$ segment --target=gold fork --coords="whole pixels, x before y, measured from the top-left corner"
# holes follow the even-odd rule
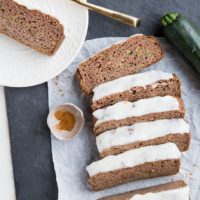
[[[137,27],[139,26],[141,22],[140,19],[132,16],[115,11],[99,6],[86,2],[79,0],[72,0],[72,1],[77,3],[90,9],[91,10],[95,11],[101,14],[109,17],[124,23],[130,26]]]

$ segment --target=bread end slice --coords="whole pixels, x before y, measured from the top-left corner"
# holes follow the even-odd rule
[[[19,4],[12,0],[0,0],[0,32],[17,41],[44,54],[49,55],[53,55],[60,46],[64,39],[64,28],[62,24],[55,18],[41,12],[37,10],[29,10],[24,6]]]
[[[110,81],[123,76],[135,73],[152,64],[157,62],[163,58],[164,53],[155,37],[151,36],[140,35],[136,35],[129,38],[125,41],[120,42],[113,45],[107,49],[103,50],[87,60],[81,63],[77,71],[77,77],[80,83],[80,86],[83,92],[87,95],[91,94],[94,87],[102,83]]]

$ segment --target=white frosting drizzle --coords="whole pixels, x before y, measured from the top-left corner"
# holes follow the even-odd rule
[[[99,173],[104,173],[120,169],[128,168],[132,167],[149,162],[153,162],[161,160],[178,159],[180,158],[181,154],[179,150],[175,144],[173,143],[168,143],[164,144],[151,146],[142,147],[137,149],[130,150],[118,155],[113,156],[108,156],[98,161],[94,162],[87,167],[86,169],[90,177],[97,175]]]
[[[100,99],[106,96],[127,91],[134,87],[144,87],[148,85],[151,85],[159,81],[160,80],[168,80],[174,77],[172,73],[167,73],[160,71],[148,71],[150,72],[146,72],[133,75],[125,76],[102,84],[94,88],[93,93],[94,91],[93,101],[99,100]]]
[[[142,99],[135,102],[123,101],[117,103],[111,106],[106,107],[95,111],[94,113],[93,111],[93,115],[97,120],[95,126],[100,123],[112,120],[117,120],[124,119],[130,117],[136,117],[149,114],[152,113],[166,112],[167,111],[179,110],[179,104],[178,100],[174,97],[170,96],[167,96],[161,97],[158,96],[156,97],[146,99]]]
[[[180,134],[189,133],[189,126],[187,122],[183,119],[166,119],[162,120],[158,120],[149,122],[143,122],[134,124],[131,126],[127,126],[119,127],[115,129],[107,131],[99,135],[96,139],[97,147],[100,153],[104,150],[115,146],[124,145],[136,142],[142,141],[146,141],[160,137],[163,137],[169,134],[173,134],[180,133]]]
[[[138,194],[133,196],[130,200],[189,200],[189,188],[190,187],[186,186],[181,188],[171,190],[163,191],[155,193],[148,193],[141,195],[143,194]]]

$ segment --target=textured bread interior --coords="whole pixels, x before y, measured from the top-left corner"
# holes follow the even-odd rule
[[[135,73],[148,66],[162,59],[164,53],[160,46],[158,42],[154,37],[150,36],[138,35],[139,36],[131,37],[125,41],[114,45],[107,49],[103,50],[79,65],[77,72],[77,76],[80,82],[80,86],[82,90],[85,94],[91,94],[94,87],[102,83],[127,75]]]
[[[47,55],[51,55],[54,54],[61,44],[64,38],[64,28],[57,19],[48,15],[44,14],[39,11],[35,10],[29,10],[24,6],[18,4],[12,0],[0,0],[0,32],[8,36],[13,39],[14,39],[38,51]]]

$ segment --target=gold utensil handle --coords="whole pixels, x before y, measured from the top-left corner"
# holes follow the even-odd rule
[[[141,22],[140,19],[135,17],[131,16],[115,11],[99,6],[89,3],[78,0],[71,0],[73,1],[88,8],[97,12],[106,16],[110,17],[114,19],[122,22],[126,24],[134,27],[138,27],[139,26]]]

